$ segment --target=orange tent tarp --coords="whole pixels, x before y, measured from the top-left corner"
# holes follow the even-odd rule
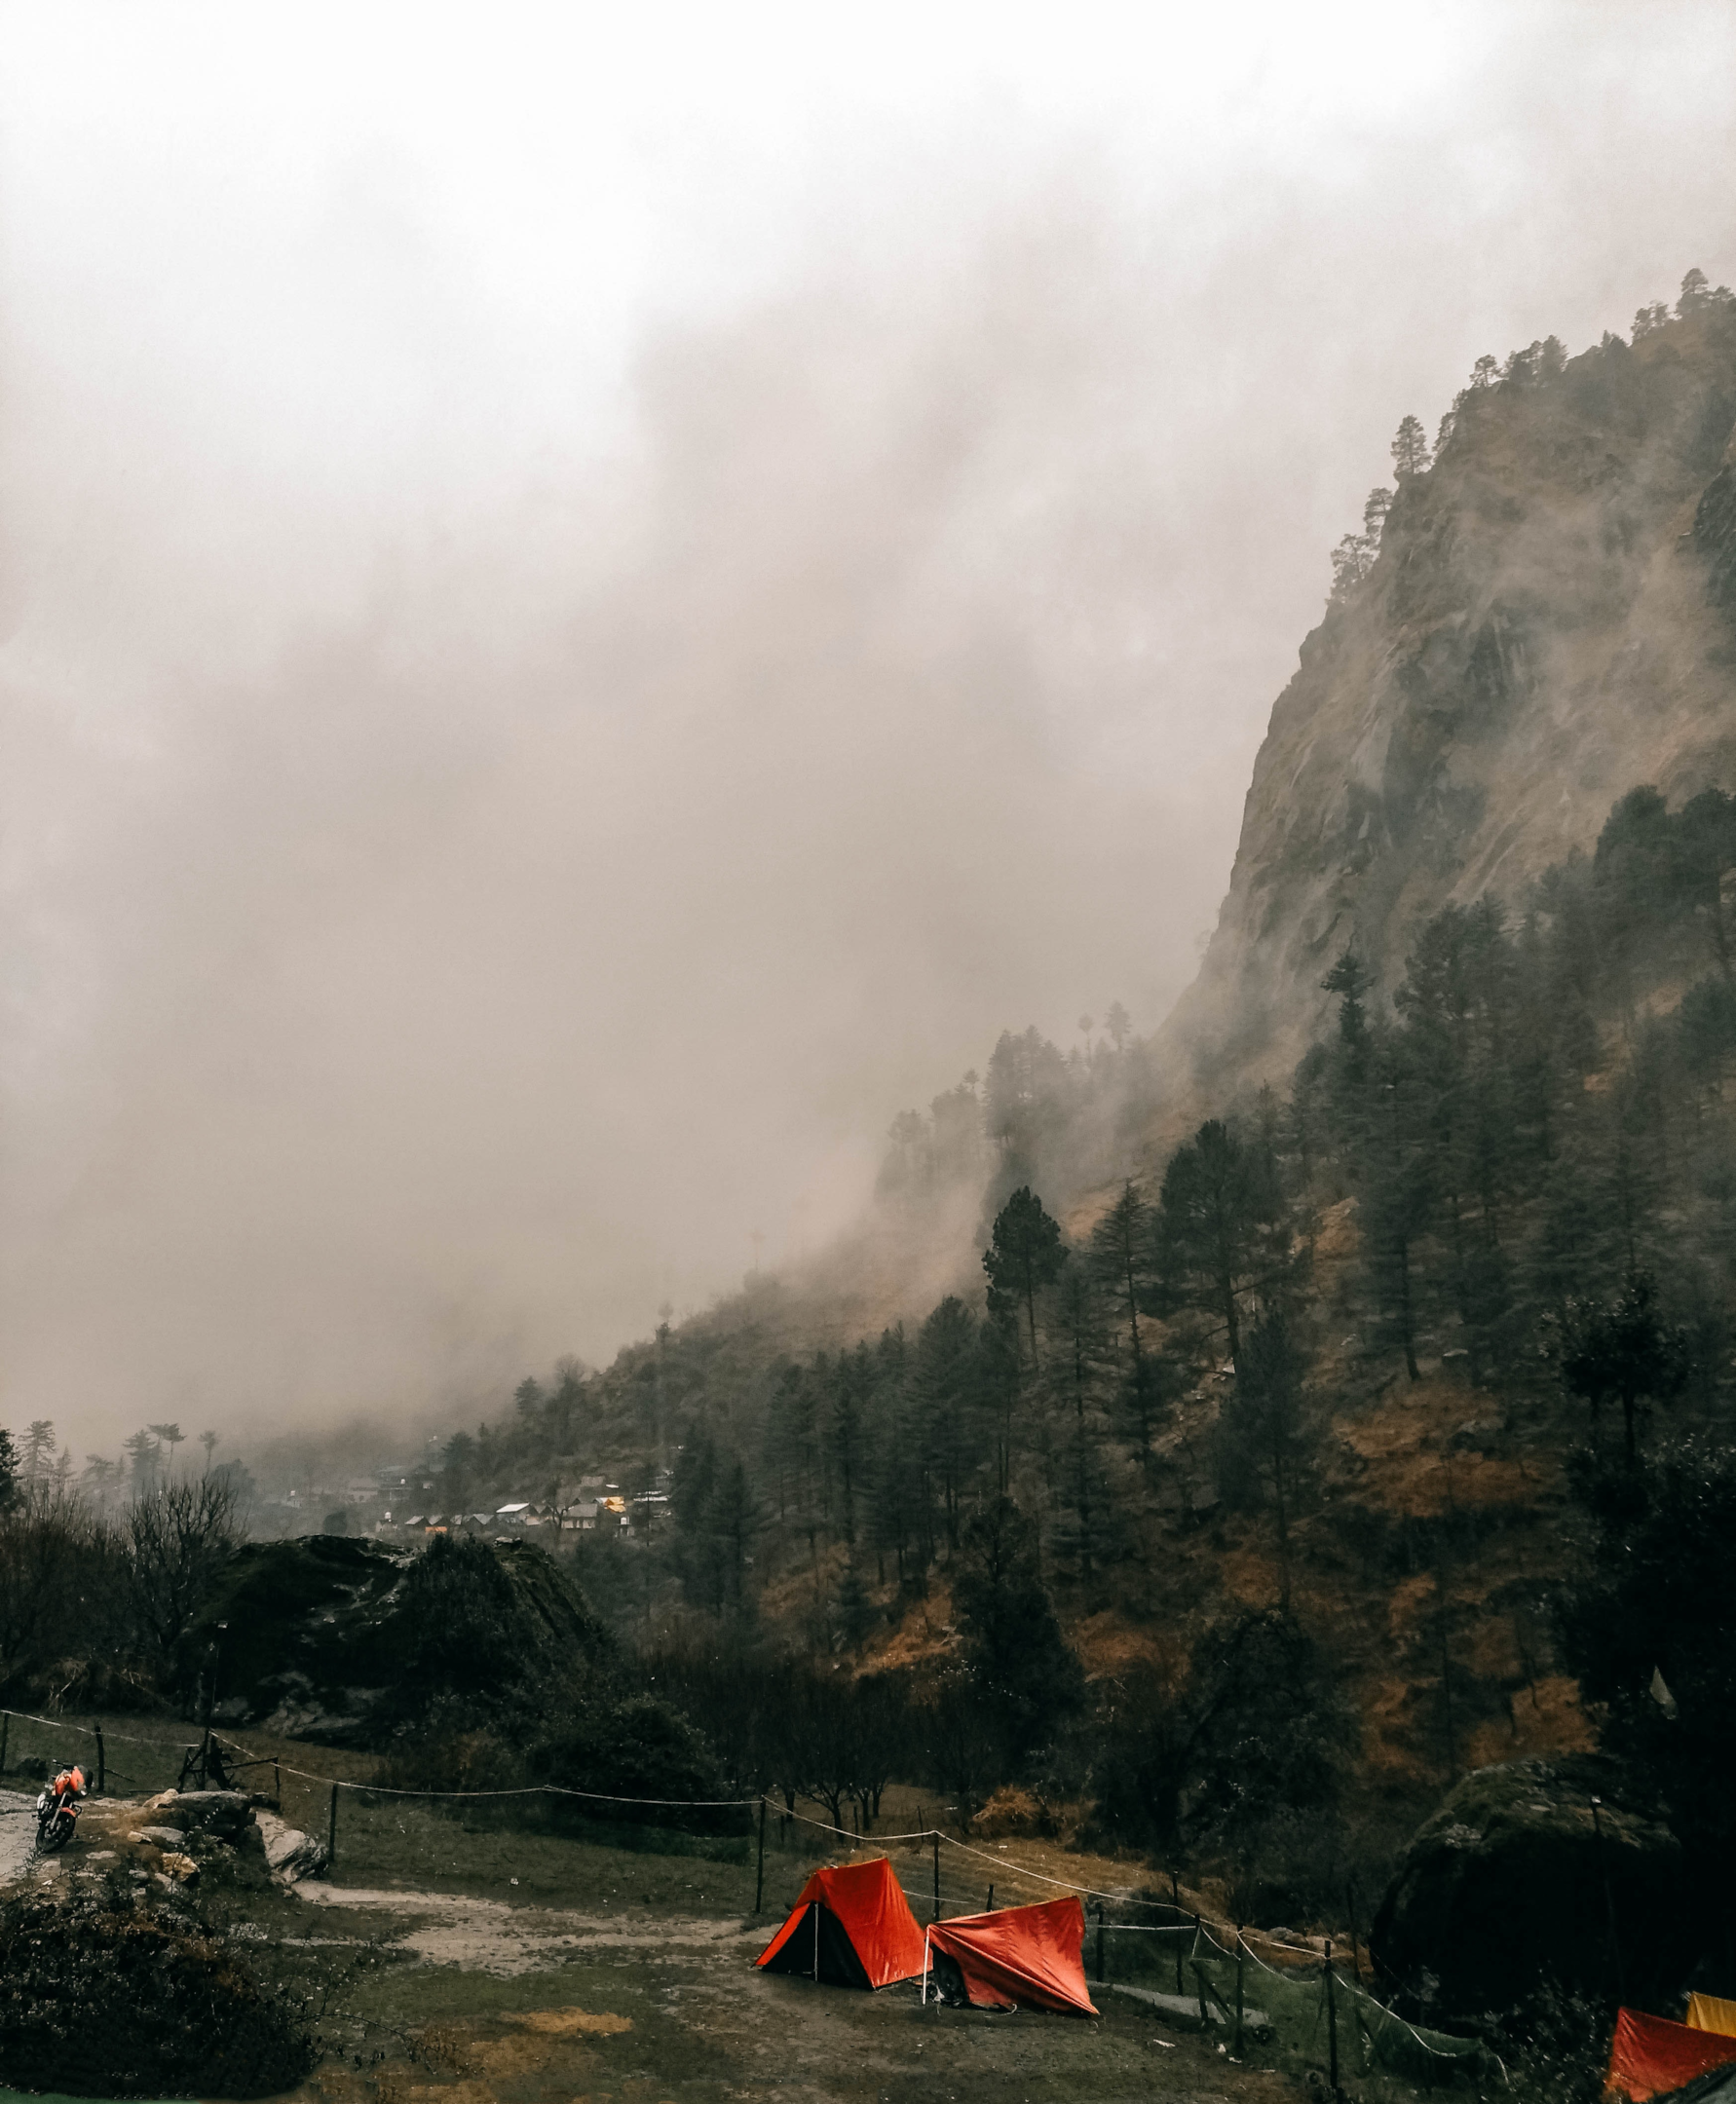
[[[1071,1897],[1049,1902],[938,1922],[927,1931],[929,1946],[957,1965],[969,2005],[990,2008],[1031,2007],[1097,2015],[1088,1992],[1082,1962],[1084,1919],[1080,1900]]]
[[[810,1877],[788,1918],[755,1963],[758,1967],[836,1984],[875,1989],[921,1974],[925,1961],[924,1937],[887,1859],[883,1857],[866,1862],[819,1869]]]
[[[1679,2088],[1708,2070],[1736,2060],[1736,2038],[1621,2008],[1617,2017],[1604,2095],[1638,2104]]]
[[[1690,1994],[1688,2007],[1684,2021],[1689,2029],[1736,2037],[1736,2001],[1695,1991]]]

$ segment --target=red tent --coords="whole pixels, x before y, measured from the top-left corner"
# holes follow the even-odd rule
[[[1082,1964],[1083,1911],[1079,1898],[1070,1897],[1049,1902],[938,1922],[926,1934],[940,1972],[949,1960],[962,1977],[963,1996],[971,2006],[1002,2009],[1020,2006],[1097,2015],[1089,1996]]]
[[[1630,2104],[1646,2104],[1646,2099],[1676,2090],[1708,2070],[1736,2060],[1736,2038],[1699,2029],[1623,2008],[1618,2012],[1604,2090],[1605,2097],[1628,2099]]]
[[[923,1935],[888,1860],[885,1857],[860,1863],[819,1869],[809,1879],[788,1918],[756,1962],[760,1968],[840,1984],[874,1989],[921,1974],[925,1960]]]

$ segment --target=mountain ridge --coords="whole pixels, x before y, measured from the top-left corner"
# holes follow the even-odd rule
[[[1401,477],[1368,573],[1335,596],[1275,705],[1253,770],[1230,884],[1198,974],[1154,1037],[1167,1105],[1222,1107],[1239,1089],[1283,1078],[1327,1016],[1320,981],[1341,951],[1353,948],[1379,984],[1396,983],[1410,928],[1427,913],[1498,887],[1513,896],[1548,866],[1593,845],[1614,799],[1643,781],[1678,801],[1736,773],[1736,302],[1693,276],[1676,319],[1566,358],[1549,345],[1534,346],[1459,394],[1431,466]]]

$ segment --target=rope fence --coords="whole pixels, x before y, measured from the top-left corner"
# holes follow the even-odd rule
[[[762,1912],[768,1820],[835,1837],[855,1849],[928,1848],[932,1853],[932,1876],[920,1892],[898,1880],[914,1907],[928,1906],[937,1920],[946,1913],[993,1911],[996,1886],[1032,1885],[1095,1902],[1099,1985],[1133,1985],[1104,1978],[1105,1937],[1193,1939],[1189,1949],[1173,1944],[1176,1993],[1163,2002],[1197,2002],[1201,2024],[1229,2020],[1228,1981],[1211,1976],[1219,1965],[1234,1968],[1235,2009],[1241,2010],[1243,1965],[1249,1962],[1273,1984],[1289,2027],[1317,2033],[1323,2013],[1332,2024],[1334,2060],[1337,2055],[1336,1994],[1348,1998],[1352,2039],[1361,2038],[1367,2054],[1391,2058],[1395,2040],[1438,2064],[1463,2062],[1489,2050],[1478,2042],[1426,2034],[1374,1996],[1331,1950],[1277,1942],[1262,1932],[1213,1924],[1179,1902],[1128,1891],[1107,1891],[1058,1877],[927,1824],[906,1831],[867,1834],[805,1814],[765,1794],[714,1799],[681,1799],[588,1791],[549,1783],[501,1788],[451,1790],[392,1785],[304,1769],[206,1727],[201,1738],[220,1750],[216,1768],[223,1778],[269,1765],[279,1785],[273,1801],[282,1807],[283,1777],[328,1791],[327,1824],[330,1850],[335,1859],[339,1795],[427,1803],[485,1803],[546,1798],[656,1811],[759,1811],[755,1914]],[[112,1779],[143,1791],[165,1788],[106,1762],[109,1745],[137,1747],[179,1765],[183,1785],[200,1747],[15,1710],[0,1710],[0,1776],[4,1775],[13,1721],[96,1741],[98,1788]],[[991,1866],[987,1902],[940,1884],[941,1849]],[[1108,1920],[1111,1907],[1170,1915],[1165,1921]],[[1288,1961],[1277,1967],[1261,1956],[1257,1942]],[[1311,2013],[1301,2005],[1306,1989],[1319,1983]],[[1196,1992],[1183,1986],[1186,1967],[1195,1974]],[[1221,1941],[1219,1928],[1234,1939]]]

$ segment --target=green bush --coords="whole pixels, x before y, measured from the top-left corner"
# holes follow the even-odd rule
[[[208,1934],[196,1915],[141,1904],[116,1885],[97,1896],[65,1900],[31,1894],[0,1903],[0,2080],[14,2086],[103,2097],[190,2094],[243,2098],[277,2095],[300,2083],[314,2064],[315,2048],[295,2010],[259,1984],[225,1944]]]

